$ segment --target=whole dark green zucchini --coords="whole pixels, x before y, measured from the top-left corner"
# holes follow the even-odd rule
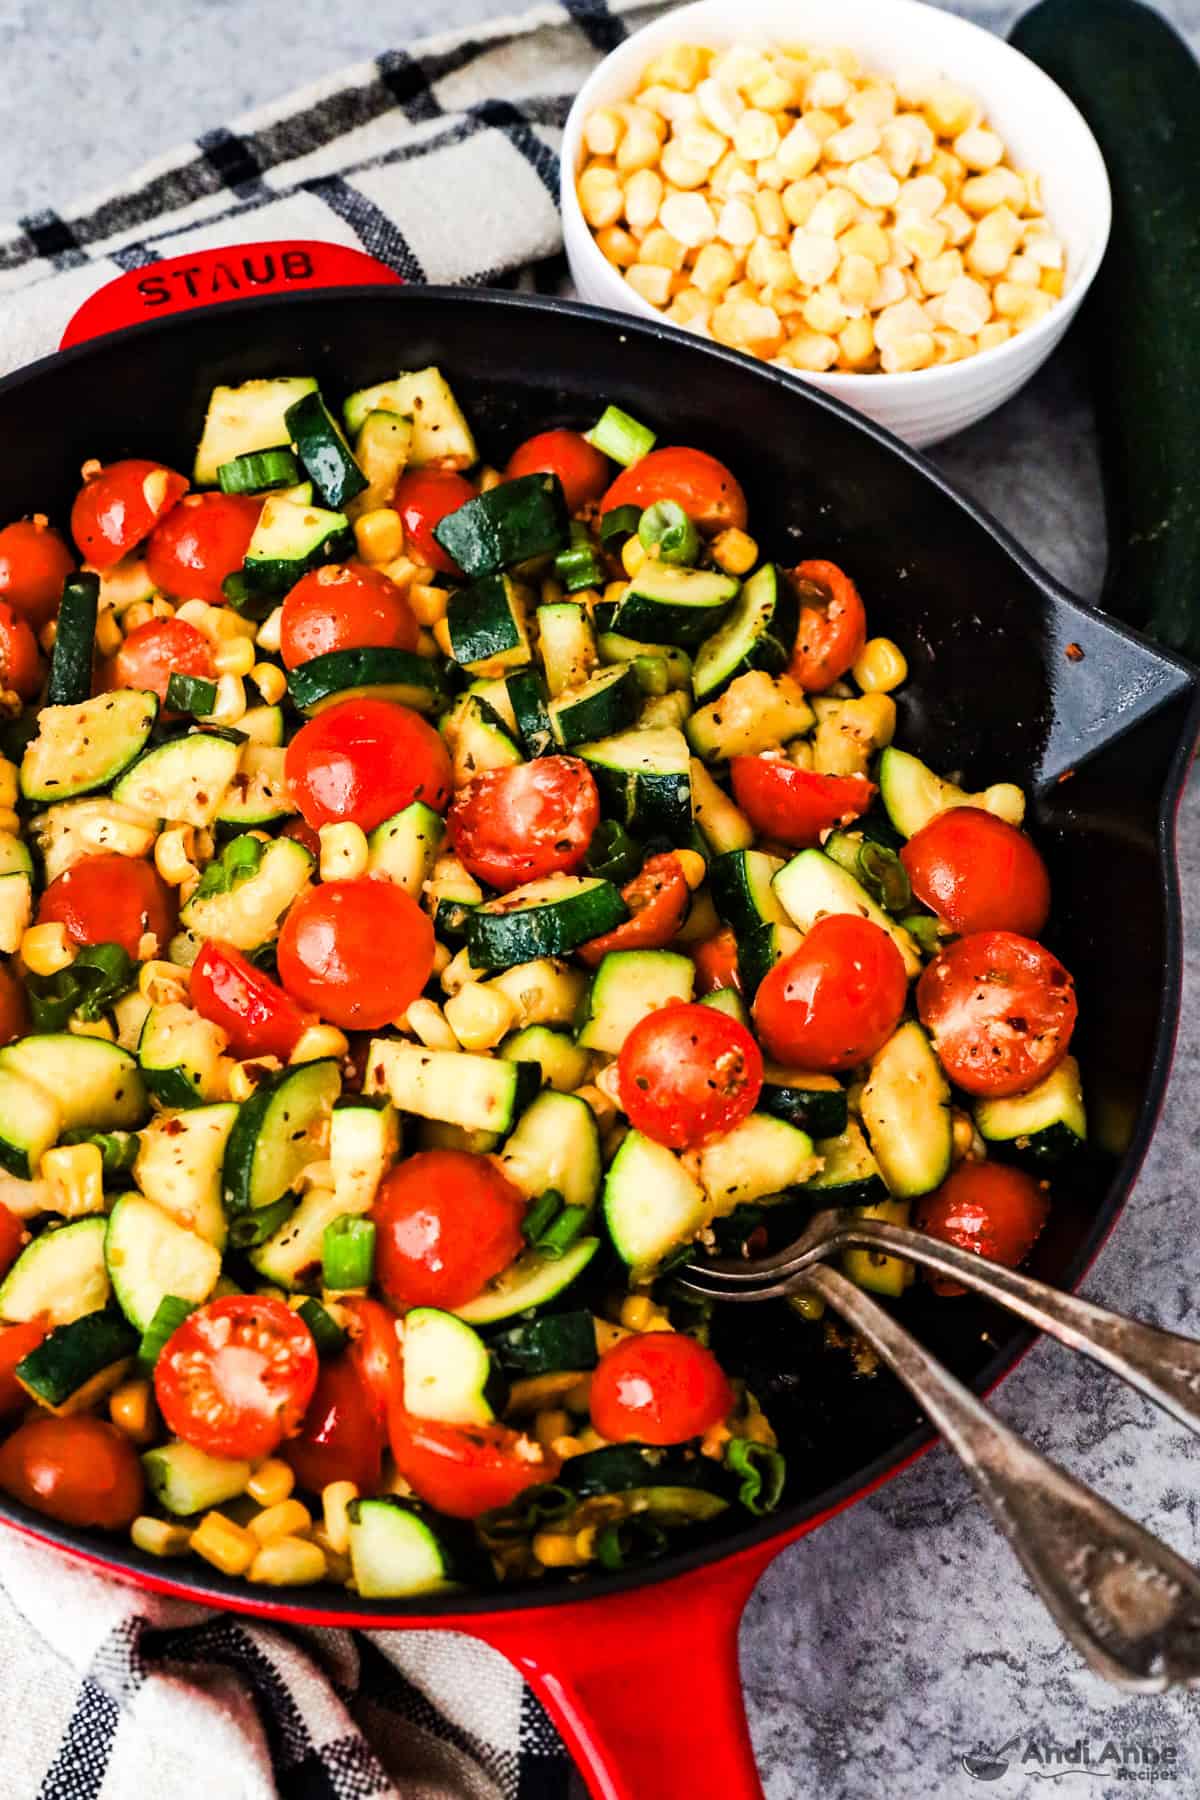
[[[1105,159],[1113,192],[1113,230],[1107,254],[1082,316],[1090,340],[1088,362],[1095,388],[1108,506],[1110,549],[1103,607],[1176,649],[1200,658],[1200,67],[1183,38],[1156,12],[1135,0],[1044,0],[1015,24],[1010,41],[1062,86],[1088,121]]]

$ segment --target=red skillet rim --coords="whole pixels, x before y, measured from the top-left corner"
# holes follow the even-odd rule
[[[920,1426],[855,1474],[772,1517],[624,1574],[593,1574],[585,1585],[545,1589],[525,1588],[378,1603],[341,1592],[325,1604],[326,1588],[298,1589],[266,1598],[244,1581],[189,1564],[187,1576],[170,1574],[172,1564],[137,1551],[126,1542],[107,1554],[96,1533],[62,1526],[0,1495],[0,1522],[124,1581],[186,1600],[273,1619],[369,1626],[446,1626],[459,1619],[580,1604],[654,1585],[777,1542],[780,1548],[881,1485],[936,1442],[936,1435]],[[1141,644],[1148,641],[1067,591],[1036,562],[989,512],[959,490],[921,454],[825,392],[798,385],[785,373],[670,326],[570,301],[497,292],[431,287],[384,288],[355,286],[225,301],[220,310],[233,324],[271,309],[342,300],[403,307],[407,299],[536,313],[567,310],[631,335],[682,344],[697,357],[731,363],[746,377],[778,385],[798,402],[831,411],[906,462],[991,536],[1031,581],[1054,599],[1069,602],[1115,635]],[[1179,1024],[1182,988],[1182,907],[1175,847],[1176,816],[1200,727],[1200,674],[1182,659],[1152,644],[1153,652],[1188,678],[1193,694],[1159,804],[1156,844],[1165,905],[1165,950],[1162,988],[1152,1058],[1133,1136],[1096,1209],[1095,1221],[1068,1265],[1064,1288],[1077,1289],[1108,1238],[1135,1184],[1160,1116]],[[982,1368],[972,1385],[980,1393],[990,1392],[1017,1365],[1040,1334],[1024,1328]],[[0,396],[33,380],[50,365],[80,362],[104,352],[103,337],[52,353],[0,380]],[[121,336],[149,337],[197,322],[193,311],[131,326]]]

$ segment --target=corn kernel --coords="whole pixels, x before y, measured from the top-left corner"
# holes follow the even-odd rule
[[[853,667],[854,678],[861,691],[890,693],[907,679],[908,665],[903,653],[893,640],[881,636],[869,639]]]
[[[187,1527],[147,1515],[141,1515],[133,1520],[130,1529],[130,1537],[135,1547],[148,1554],[160,1557],[178,1556],[188,1553],[191,1535]]]
[[[302,1535],[311,1528],[312,1518],[307,1508],[299,1500],[289,1497],[266,1508],[250,1521],[249,1529],[262,1545],[278,1538]]]
[[[711,240],[716,233],[717,223],[707,199],[699,194],[670,194],[662,203],[659,212],[660,224],[682,250],[698,248]],[[642,249],[645,257],[649,234]],[[682,266],[682,255],[678,266]]]
[[[694,89],[704,76],[707,65],[707,54],[701,47],[685,44],[676,44],[659,54],[644,71],[643,82],[657,83],[687,91]]]
[[[953,282],[940,299],[941,320],[948,328],[974,335],[986,324],[992,313],[992,300],[987,290],[982,284],[967,275]]]
[[[822,372],[832,367],[838,358],[838,341],[827,335],[804,330],[790,335],[782,353],[784,360],[794,368],[808,372]]]
[[[305,1539],[292,1536],[281,1536],[264,1545],[253,1558],[247,1574],[252,1582],[275,1586],[311,1585],[324,1579],[328,1571],[325,1555],[319,1546]]]
[[[947,81],[935,81],[924,101],[923,108],[925,119],[932,130],[940,137],[955,138],[975,124],[978,116],[977,104],[969,93]]]
[[[678,293],[668,307],[666,316],[674,323],[695,328],[706,326],[713,308],[713,302],[693,287],[688,286]]]
[[[626,540],[622,548],[621,558],[626,574],[632,579],[638,572],[646,558],[646,551],[639,538],[635,535]]]
[[[710,551],[715,561],[726,573],[739,576],[748,573],[758,560],[758,545],[754,539],[738,528],[728,528],[717,535],[711,542]]]
[[[638,262],[625,271],[625,279],[638,295],[654,307],[665,307],[670,299],[671,274],[669,270]]]
[[[259,626],[255,635],[255,640],[258,646],[269,654],[279,654],[281,643],[282,606],[275,608]]]
[[[179,887],[196,877],[199,872],[192,858],[194,847],[194,832],[192,827],[182,826],[161,832],[155,842],[154,861],[157,872],[168,886]]]
[[[144,1445],[152,1442],[157,1432],[157,1423],[154,1410],[151,1385],[148,1380],[138,1379],[121,1383],[109,1396],[109,1413],[113,1424],[135,1444]]]
[[[673,237],[670,232],[659,225],[650,230],[643,239],[640,248],[639,263],[678,272],[683,268],[686,256],[686,246]]]
[[[217,682],[217,699],[211,715],[212,720],[217,724],[235,725],[243,716],[248,706],[242,677],[236,674],[228,673],[219,675]]]
[[[866,219],[853,225],[838,239],[843,258],[854,255],[864,257],[879,268],[888,262],[891,249],[891,244],[887,233],[874,219]]]
[[[319,869],[322,881],[351,880],[358,879],[366,873],[369,853],[366,835],[360,826],[349,820],[321,826],[318,832],[320,847]]]
[[[753,350],[762,355],[772,355],[784,341],[782,323],[773,308],[762,306],[751,300],[728,297],[714,311],[710,322],[713,338],[732,347]]]
[[[159,960],[151,960],[143,963],[138,975],[138,992],[153,1005],[158,1006],[186,1000],[188,992],[188,974],[173,963]]]
[[[697,257],[692,273],[693,285],[710,300],[718,300],[734,280],[736,273],[736,263],[731,253],[724,245],[710,244],[702,248]]]
[[[981,352],[988,349],[997,347],[1008,340],[1012,335],[1012,328],[1008,320],[997,320],[985,324],[978,333],[976,339],[977,348]]]
[[[116,1040],[116,1034],[112,1025],[107,1018],[102,1017],[94,1020],[85,1020],[73,1014],[67,1021],[67,1032],[73,1036],[90,1037],[112,1042]]]
[[[657,114],[636,105],[627,105],[624,110],[626,121],[626,131],[619,145],[614,159],[617,171],[628,176],[653,167],[660,161],[666,124]]]
[[[399,557],[404,549],[403,524],[395,508],[384,506],[363,513],[353,522],[357,552],[363,561],[372,565],[385,564]]]
[[[75,960],[75,949],[68,940],[65,928],[60,922],[31,926],[22,936],[20,950],[21,959],[26,968],[35,975],[52,975],[69,966]]]
[[[287,690],[286,675],[277,665],[267,662],[255,662],[250,671],[250,677],[257,688],[262,702],[267,705],[277,705],[282,699]]]
[[[674,854],[682,869],[689,888],[694,891],[702,885],[707,876],[707,865],[704,857],[694,850],[685,848],[676,850]]]
[[[102,657],[114,657],[119,650],[123,641],[123,634],[118,623],[113,609],[109,608],[101,612],[97,620],[95,640],[97,650]]]
[[[281,1066],[279,1059],[272,1056],[262,1056],[235,1062],[229,1074],[229,1099],[240,1103],[250,1098],[264,1079],[277,1072]]]
[[[458,1050],[461,1046],[442,1009],[437,1003],[425,998],[419,998],[409,1006],[406,1016],[407,1027],[428,1048],[435,1050]]]
[[[218,676],[228,675],[242,677],[250,675],[255,664],[255,647],[250,639],[243,637],[225,639],[214,647],[213,664]]]
[[[340,1060],[349,1053],[349,1044],[345,1034],[337,1027],[327,1023],[321,1022],[309,1026],[302,1032],[289,1056],[289,1065],[294,1066],[309,1062],[331,1058]]]
[[[631,1294],[621,1304],[618,1321],[629,1331],[640,1333],[645,1332],[652,1322],[663,1316],[663,1311],[645,1294]]]
[[[190,1549],[227,1575],[236,1576],[246,1573],[259,1551],[258,1539],[218,1511],[209,1511],[192,1532],[189,1541]]]
[[[469,983],[447,1000],[444,1009],[446,1019],[462,1047],[470,1052],[492,1049],[512,1028],[517,1016],[517,1008],[507,994],[491,985]]]
[[[580,206],[588,225],[595,229],[611,225],[620,218],[623,206],[623,197],[620,184],[614,169],[590,164],[580,175],[577,189]]]
[[[532,1538],[532,1550],[535,1557],[545,1568],[583,1566],[587,1559],[579,1550],[575,1536],[563,1532],[540,1531]]]
[[[584,141],[589,152],[596,157],[612,157],[618,147],[625,130],[625,120],[615,108],[599,108],[589,116],[584,126]]]
[[[856,200],[845,189],[833,187],[829,189],[817,202],[809,217],[806,228],[810,233],[836,238],[858,221],[860,215]]]
[[[324,1528],[332,1547],[339,1553],[344,1554],[348,1551],[350,1531],[348,1513],[349,1503],[358,1498],[359,1490],[352,1481],[344,1480],[327,1484],[322,1491],[322,1512]]]
[[[293,1491],[295,1483],[294,1473],[289,1464],[278,1458],[268,1458],[255,1469],[247,1484],[246,1492],[261,1506],[268,1509],[276,1507],[289,1498]]]
[[[869,318],[851,319],[838,335],[839,361],[852,369],[861,369],[873,361],[876,353],[873,325]]]
[[[864,255],[852,254],[844,257],[837,272],[836,285],[837,291],[845,305],[852,306],[871,307],[878,303],[881,275],[876,264]],[[832,324],[825,329],[838,330],[841,326]],[[810,320],[814,329],[819,328]]]
[[[1061,269],[1043,268],[1040,277],[1040,286],[1042,291],[1056,298],[1061,297],[1064,291],[1064,274]]]
[[[596,238],[597,244],[608,261],[620,268],[626,268],[638,260],[638,244],[631,234],[618,225],[612,225],[598,232]]]

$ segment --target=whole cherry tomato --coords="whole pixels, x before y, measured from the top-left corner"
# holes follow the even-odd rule
[[[263,506],[262,498],[213,492],[186,496],[176,505],[150,535],[146,556],[148,574],[158,588],[177,600],[198,599],[214,605],[224,604],[223,579],[241,569]]]
[[[917,1008],[949,1080],[972,1095],[1002,1097],[1024,1092],[1052,1072],[1066,1054],[1078,1014],[1073,978],[1054,955],[1035,941],[1007,931],[993,930],[966,935],[945,949],[924,969],[917,987]]]
[[[676,501],[699,528],[713,533],[728,528],[745,529],[748,515],[745,493],[729,469],[715,458],[702,451],[683,447],[668,447],[653,450],[618,476],[600,501],[601,515],[628,503],[644,509],[659,501]]]
[[[731,928],[725,927],[712,937],[688,948],[696,969],[695,992],[702,996],[731,987],[737,994],[742,992],[738,961],[736,938]]]
[[[111,463],[87,478],[74,503],[71,519],[72,535],[83,557],[98,571],[111,568],[148,535],[179,501],[189,487],[186,478],[159,463],[137,457]]]
[[[682,923],[690,902],[690,890],[680,861],[672,852],[666,852],[649,858],[638,875],[622,888],[622,896],[631,916],[609,932],[580,946],[575,954],[586,963],[595,967],[609,951],[662,948],[670,943]]]
[[[1029,1252],[1045,1224],[1049,1209],[1045,1186],[1023,1171],[995,1162],[962,1162],[939,1188],[917,1200],[914,1224],[931,1236],[1011,1268],[1017,1266]],[[961,1284],[945,1276],[930,1274],[929,1279],[936,1292],[954,1296],[966,1291]]]
[[[728,1132],[754,1110],[762,1085],[762,1056],[754,1039],[740,1023],[711,1007],[678,1002],[646,1015],[627,1036],[617,1059],[621,1102],[633,1126],[655,1141],[675,1150],[693,1148]]]
[[[569,512],[576,513],[586,504],[599,498],[608,484],[610,466],[607,458],[579,432],[560,428],[541,432],[523,442],[510,457],[506,472],[510,479],[541,472],[558,475]]]
[[[680,1332],[653,1332],[624,1338],[603,1354],[591,1378],[590,1407],[592,1422],[599,1435],[613,1442],[630,1441],[658,1445],[678,1444],[700,1436],[726,1418],[735,1404],[734,1392],[716,1357],[692,1338]]]
[[[454,849],[472,875],[504,891],[552,874],[574,872],[582,862],[600,816],[600,802],[594,779],[585,762],[571,756],[545,756],[528,763],[481,772],[456,794],[446,822]]]
[[[432,923],[416,902],[398,885],[365,879],[323,882],[302,895],[287,912],[278,944],[277,963],[282,984],[297,1001],[344,1030],[374,1030],[399,1018],[419,996],[432,971],[435,947]]]
[[[210,640],[191,623],[174,618],[149,620],[132,631],[125,639],[112,664],[109,686],[115,687],[155,692],[164,706],[170,674],[174,673],[212,680],[216,674]]]
[[[176,926],[176,904],[175,895],[149,862],[110,852],[80,859],[50,883],[40,898],[37,915],[38,924],[60,922],[75,945],[117,943],[137,960],[142,936],[149,931],[157,938],[159,950],[164,949]]]
[[[440,735],[415,712],[388,700],[369,699],[346,700],[328,708],[302,726],[287,748],[285,766],[287,785],[306,823],[315,828],[348,819],[367,831],[418,799],[438,811],[444,809],[452,790],[451,760]]]
[[[381,1429],[385,1430],[389,1408],[402,1396],[403,1373],[397,1334],[399,1320],[389,1307],[376,1300],[360,1295],[347,1295],[342,1302],[343,1311],[349,1315],[350,1348],[348,1353],[353,1361],[372,1404]]]
[[[67,1525],[125,1531],[142,1509],[145,1485],[140,1458],[130,1439],[108,1422],[83,1413],[67,1417],[38,1416],[21,1425],[0,1448],[0,1489],[27,1506]]]
[[[280,1300],[269,1296],[233,1295],[206,1302],[187,1317],[166,1343],[154,1367],[154,1387],[158,1405],[169,1431],[213,1456],[256,1460],[270,1456],[282,1441],[298,1429],[314,1393],[318,1371],[317,1351],[307,1325]]]
[[[818,845],[824,832],[834,826],[848,824],[866,810],[877,791],[875,785],[860,775],[841,776],[812,772],[775,755],[750,755],[731,758],[730,769],[735,800],[759,833],[796,849]]]
[[[397,1470],[421,1500],[450,1517],[471,1519],[498,1507],[510,1506],[527,1487],[554,1481],[561,1469],[561,1458],[529,1438],[500,1424],[477,1427],[447,1425],[414,1417],[395,1405],[390,1414],[390,1443]]]
[[[37,642],[31,627],[24,617],[18,615],[9,604],[0,600],[0,686],[14,691],[21,699],[30,700],[36,695],[40,686],[42,671]]]
[[[17,1365],[33,1350],[39,1346],[47,1334],[49,1325],[41,1319],[7,1325],[0,1330],[0,1417],[6,1417],[25,1408],[30,1402],[30,1395],[16,1380],[14,1372]]]
[[[51,527],[42,515],[17,521],[0,530],[0,599],[29,623],[35,633],[57,615],[65,578],[75,569],[75,559],[61,535]]]
[[[452,471],[426,468],[405,472],[396,483],[392,504],[402,519],[406,550],[411,558],[442,574],[455,575],[460,573],[455,563],[433,536],[434,528],[445,517],[475,497],[475,488],[465,477]]]
[[[390,1304],[400,1310],[425,1305],[450,1310],[475,1298],[491,1279],[508,1267],[525,1248],[521,1228],[526,1208],[524,1196],[493,1162],[481,1155],[459,1150],[428,1150],[407,1158],[382,1179],[372,1213],[376,1226],[376,1280]]]
[[[316,1496],[332,1481],[352,1481],[363,1495],[370,1495],[379,1488],[385,1433],[372,1399],[349,1352],[345,1352],[320,1365],[316,1387],[297,1435],[284,1443],[281,1454],[294,1470],[299,1485]]]
[[[305,847],[315,859],[320,860],[320,842],[319,833],[302,818],[293,817],[283,826],[280,835],[292,839]]]
[[[202,946],[190,973],[190,1000],[196,1011],[226,1032],[232,1053],[239,1059],[273,1055],[286,1062],[314,1016],[298,1007],[292,997],[234,946],[207,939]]]
[[[1000,929],[1033,938],[1043,929],[1050,912],[1050,883],[1045,863],[1026,834],[982,809],[961,806],[941,813],[912,837],[899,853],[915,896],[958,934]]]
[[[907,1000],[907,979],[902,958],[890,935],[875,923],[852,914],[827,914],[816,920],[797,949],[780,960],[761,981],[753,1005],[754,1024],[770,1057],[792,1067],[831,1072],[852,1068],[873,1056],[896,1030]]]
[[[822,560],[806,560],[787,573],[800,601],[799,625],[788,673],[808,692],[824,692],[853,666],[866,644],[867,626],[865,608],[854,582],[836,564]]]
[[[343,564],[329,564],[305,574],[284,598],[281,621],[281,655],[288,670],[317,656],[347,649],[385,647],[416,651],[420,627],[402,591],[381,570],[353,561]]]

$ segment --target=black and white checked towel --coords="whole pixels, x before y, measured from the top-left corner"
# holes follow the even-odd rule
[[[0,1533],[0,1696],[6,1725],[0,1800],[339,1800],[563,1800],[572,1781],[568,1760],[540,1705],[498,1653],[457,1634],[286,1631],[150,1596],[105,1581],[8,1533]],[[412,281],[498,285],[561,280],[557,164],[561,128],[573,96],[600,56],[661,7],[632,0],[564,0],[512,19],[384,53],[160,158],[113,191],[0,229],[0,373],[54,350],[70,317],[90,294],[117,274],[190,251],[250,241],[313,238],[365,249]]]

